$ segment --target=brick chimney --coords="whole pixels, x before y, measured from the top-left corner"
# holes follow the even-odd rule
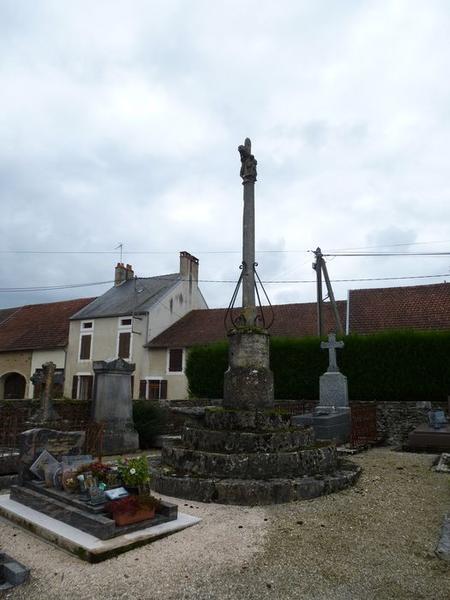
[[[188,280],[191,285],[194,281],[198,285],[198,279],[199,259],[195,257],[186,251],[182,251],[180,254],[180,274],[182,278]]]
[[[121,284],[127,280],[127,270],[123,263],[118,262],[115,268],[115,276],[114,285],[117,286],[121,285]]]
[[[129,264],[127,264],[126,267],[126,279],[127,281],[134,278],[134,272],[132,266]]]

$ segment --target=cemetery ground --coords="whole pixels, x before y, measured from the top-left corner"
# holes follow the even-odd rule
[[[2,549],[31,568],[31,581],[5,595],[12,600],[95,599],[235,600],[260,599],[345,600],[349,599],[446,600],[450,597],[450,564],[439,560],[434,554],[444,514],[449,511],[450,491],[448,475],[431,472],[433,455],[396,452],[387,448],[376,448],[351,458],[363,467],[363,474],[355,486],[338,493],[308,501],[261,507],[237,507],[178,500],[180,510],[202,518],[202,523],[178,533],[99,564],[88,564],[1,520],[0,535]]]

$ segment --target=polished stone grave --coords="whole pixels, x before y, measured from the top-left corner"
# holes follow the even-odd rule
[[[102,540],[108,539],[147,527],[176,520],[178,511],[177,505],[162,501],[154,518],[148,521],[144,521],[126,526],[117,526],[113,518],[105,513],[104,504],[92,505],[79,494],[73,494],[52,488],[47,488],[43,482],[35,481],[30,481],[21,485],[11,486],[10,499],[55,518],[62,522],[73,526]]]
[[[434,452],[450,452],[450,425],[436,429],[428,425],[424,424],[415,428],[408,436],[408,448],[412,450],[426,450]]]
[[[103,540],[34,509],[12,499],[7,495],[0,495],[0,515],[36,535],[73,554],[83,560],[94,563],[108,559],[130,550],[157,540],[161,538],[199,523],[201,519],[179,512],[176,519],[171,521],[125,533],[109,539]]]

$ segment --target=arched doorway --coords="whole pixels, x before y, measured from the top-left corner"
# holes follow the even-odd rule
[[[4,388],[3,397],[5,399],[23,399],[25,396],[26,385],[26,381],[25,377],[18,373],[9,373],[3,376],[3,390]]]

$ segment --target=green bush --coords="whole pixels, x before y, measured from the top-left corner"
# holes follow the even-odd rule
[[[164,433],[167,420],[167,412],[155,402],[147,400],[137,400],[133,402],[133,418],[135,428],[139,435],[140,449],[151,448],[156,437]]]
[[[368,335],[351,335],[344,338],[345,348],[338,351],[338,363],[341,370],[348,378],[349,394],[351,400],[411,400],[444,401],[450,393],[450,332],[425,332],[399,331]],[[328,352],[320,349],[320,339],[315,337],[297,339],[291,338],[271,338],[271,367],[274,373],[275,399],[317,399],[319,395],[319,378],[326,370],[328,363]],[[222,342],[205,346],[197,346],[189,352],[186,371],[191,395],[198,397],[219,398],[223,396],[223,375],[228,366],[228,343]]]

